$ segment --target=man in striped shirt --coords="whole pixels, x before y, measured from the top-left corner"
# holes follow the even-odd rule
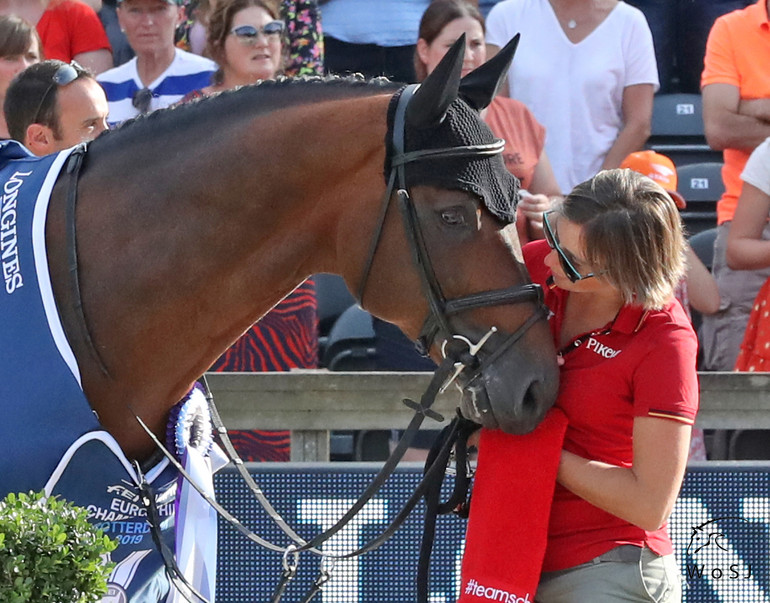
[[[108,125],[113,126],[126,120],[151,111],[168,106],[180,100],[189,92],[209,85],[211,76],[216,69],[216,64],[208,59],[176,48],[174,44],[174,31],[183,15],[175,0],[119,0],[117,11],[119,22],[136,56],[128,62],[100,74],[97,79],[104,89],[109,103]]]

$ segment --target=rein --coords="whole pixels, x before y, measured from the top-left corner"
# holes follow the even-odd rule
[[[406,399],[402,401],[415,412],[406,430],[389,458],[361,496],[334,526],[309,540],[301,538],[275,510],[247,470],[231,443],[203,377],[213,425],[225,450],[254,496],[292,544],[285,546],[269,542],[247,528],[196,484],[182,466],[134,411],[127,406],[143,429],[173,466],[223,519],[256,544],[283,554],[283,572],[271,599],[273,603],[280,601],[289,582],[296,574],[300,553],[308,552],[321,556],[320,574],[303,601],[307,603],[319,593],[332,572],[330,561],[355,557],[376,549],[393,535],[426,493],[435,492],[436,484],[442,482],[450,452],[460,433],[469,431],[456,418],[447,428],[435,460],[426,469],[422,480],[402,509],[382,533],[358,549],[339,555],[330,555],[317,548],[343,528],[372,498],[389,478],[413,441],[426,417],[442,422],[443,417],[431,409],[437,395],[442,392],[465,370],[472,371],[471,379],[475,379],[507,349],[518,341],[532,325],[545,315],[540,286],[531,284],[477,293],[449,300],[444,297],[432,266],[414,204],[407,191],[404,167],[407,163],[440,157],[473,156],[489,156],[501,153],[504,143],[500,139],[490,144],[462,146],[404,153],[405,115],[406,107],[418,85],[405,87],[398,100],[393,138],[394,154],[391,173],[357,295],[361,302],[397,180],[399,204],[412,253],[430,309],[419,338],[424,351],[428,351],[439,333],[445,338],[444,356],[419,402]],[[498,330],[494,327],[476,344],[461,335],[454,334],[450,318],[463,311],[493,305],[519,303],[536,301],[538,309],[487,358],[480,361],[477,357],[479,350]],[[78,272],[75,210],[77,199],[77,182],[87,148],[84,144],[74,152],[66,169],[70,179],[67,200],[67,243],[71,281],[77,314],[85,342],[105,375],[109,373],[93,342],[83,308]],[[171,552],[162,542],[154,499],[150,488],[137,466],[141,498],[148,510],[148,519],[170,580],[188,601],[209,602],[186,581]]]

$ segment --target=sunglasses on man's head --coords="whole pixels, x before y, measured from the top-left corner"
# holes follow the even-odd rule
[[[85,73],[85,69],[74,60],[70,63],[59,66],[52,76],[49,84],[41,98],[34,115],[33,123],[40,123],[40,115],[46,100],[55,86],[59,87],[68,85],[74,81],[83,73]]]
[[[550,222],[548,216],[554,213],[554,210],[549,210],[543,214],[543,228],[546,240],[550,248],[556,251],[562,269],[569,280],[574,283],[581,280],[594,277],[596,273],[581,274],[573,264],[570,259],[562,249],[555,234],[555,231]]]
[[[279,20],[274,20],[260,28],[250,25],[244,25],[233,28],[230,33],[236,36],[239,41],[246,45],[252,45],[256,43],[260,33],[269,39],[272,38],[277,38],[284,32],[284,22]]]

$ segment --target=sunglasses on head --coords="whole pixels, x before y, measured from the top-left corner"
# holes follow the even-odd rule
[[[543,228],[546,240],[550,248],[556,251],[561,267],[568,279],[574,283],[578,281],[596,276],[593,272],[585,275],[580,273],[562,249],[555,234],[555,231],[550,222],[548,216],[554,213],[554,210],[549,210],[543,214]]]
[[[236,36],[239,41],[246,45],[252,45],[256,43],[260,33],[269,39],[272,38],[277,38],[284,32],[284,22],[279,20],[274,20],[260,28],[250,25],[244,25],[233,28],[230,33]]]
[[[55,86],[61,87],[69,84],[76,80],[86,70],[75,61],[59,66],[52,76],[49,84],[41,98],[34,115],[33,123],[40,123],[40,114],[48,97]]]

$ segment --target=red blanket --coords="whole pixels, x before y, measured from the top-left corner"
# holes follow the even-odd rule
[[[548,522],[567,419],[560,409],[552,409],[535,432],[522,436],[510,436],[498,430],[482,430],[463,561],[459,603],[485,603],[489,601],[504,601],[508,603],[533,603],[539,581],[547,540]]]

